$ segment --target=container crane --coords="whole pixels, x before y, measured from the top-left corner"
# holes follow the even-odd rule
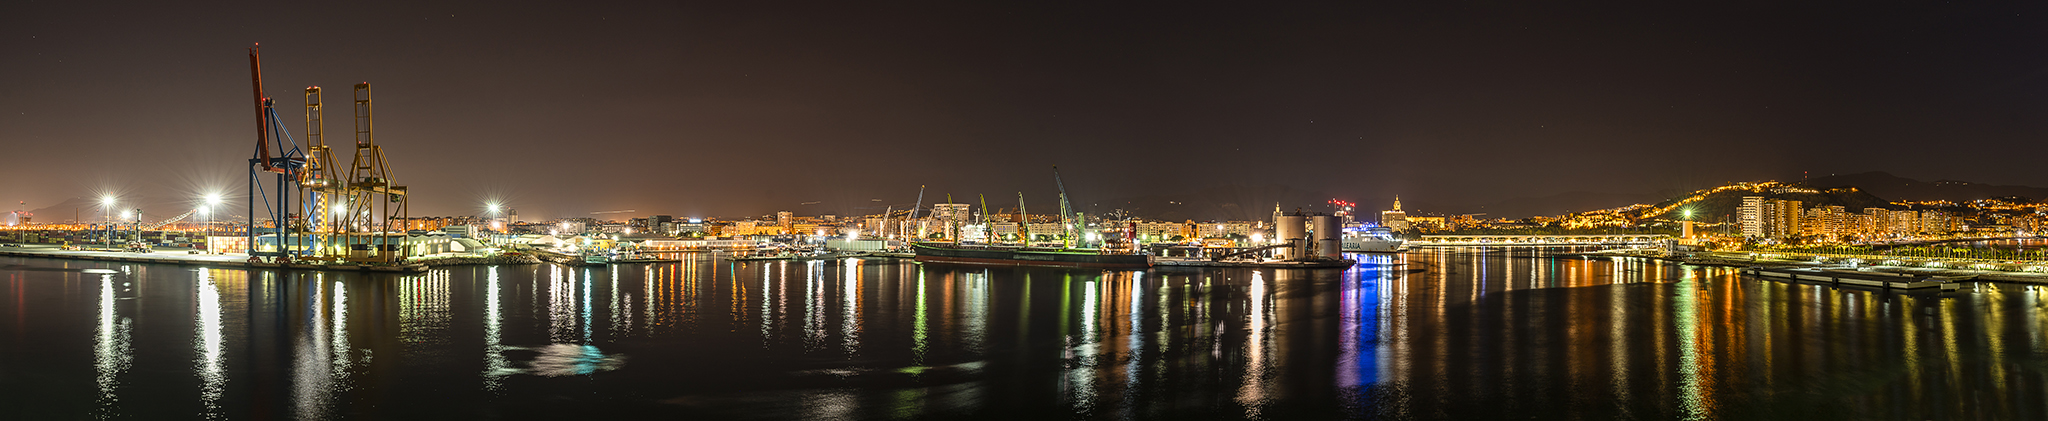
[[[381,148],[374,140],[370,84],[366,82],[354,85],[354,98],[356,154],[347,179],[348,197],[341,223],[346,231],[343,243],[348,249],[347,260],[362,263],[401,263],[410,255],[404,243],[407,236],[403,225],[394,231],[391,222],[394,217],[402,221],[409,219],[407,188],[393,183],[390,168]]]
[[[304,227],[300,231],[302,243],[318,244],[312,251],[318,259],[329,260],[339,258],[341,254],[336,248],[334,238],[340,227],[336,220],[340,215],[331,208],[337,199],[349,197],[348,187],[340,181],[333,162],[331,148],[324,142],[324,108],[322,90],[319,86],[310,86],[305,89],[307,153],[306,167],[298,176],[297,181],[305,196],[301,198]]]
[[[249,255],[253,262],[263,256],[274,256],[280,261],[291,261],[292,246],[286,239],[293,225],[291,221],[299,216],[289,212],[291,199],[297,195],[294,182],[307,162],[303,153],[289,135],[275,111],[273,101],[264,93],[258,45],[248,48],[251,69],[253,97],[257,120],[258,137],[254,154],[249,160],[250,167],[248,216],[252,224],[248,232]],[[276,251],[263,251],[258,238],[260,221],[257,217],[256,204],[261,199],[271,226],[278,239]],[[265,173],[274,174],[275,181],[266,185],[262,180]]]

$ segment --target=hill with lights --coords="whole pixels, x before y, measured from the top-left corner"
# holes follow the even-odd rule
[[[1813,187],[1803,183],[1756,182],[1735,184],[1696,191],[1689,195],[1634,209],[1633,214],[1638,219],[1659,219],[1674,220],[1685,219],[1689,210],[1691,219],[1705,221],[1734,220],[1739,212],[1744,197],[1756,196],[1771,199],[1800,201],[1803,207],[1842,206],[1850,213],[1859,213],[1868,208],[1880,208],[1894,210],[1905,209],[1904,205],[1891,202],[1855,186]]]

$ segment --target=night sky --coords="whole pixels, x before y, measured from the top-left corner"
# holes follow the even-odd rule
[[[928,184],[925,202],[983,194],[1007,204],[1022,190],[1038,209],[1055,210],[1052,164],[1078,200],[1172,194],[1232,183],[1275,185],[1339,196],[1376,210],[1398,193],[1409,207],[1457,212],[1461,206],[1569,192],[1645,193],[1739,181],[1883,170],[1905,177],[2048,186],[2039,164],[2048,141],[2048,3],[1772,2],[1175,2],[889,2],[475,3],[263,2],[198,6],[177,2],[16,2],[0,6],[0,201],[37,207],[105,192],[171,197],[242,186],[255,138],[246,47],[261,42],[266,85],[293,135],[303,137],[303,86],[327,88],[329,143],[349,155],[349,86],[362,80],[374,84],[378,136],[399,183],[412,187],[414,215],[478,214],[484,200],[501,199],[531,220],[636,208],[637,215],[744,216],[789,209],[800,214],[880,212],[866,207],[908,203]]]

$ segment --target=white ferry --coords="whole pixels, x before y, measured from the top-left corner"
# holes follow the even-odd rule
[[[1342,252],[1392,253],[1402,251],[1406,249],[1405,241],[1397,237],[1390,229],[1380,226],[1371,226],[1350,230],[1346,230],[1341,238]]]

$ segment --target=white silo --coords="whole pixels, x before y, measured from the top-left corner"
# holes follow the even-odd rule
[[[1330,258],[1342,258],[1342,251],[1341,232],[1337,216],[1320,215],[1311,217],[1311,225],[1312,233],[1316,246],[1315,250],[1318,256]]]
[[[1292,247],[1276,249],[1275,257],[1285,260],[1297,259],[1307,255],[1306,247],[1309,243],[1306,233],[1307,218],[1299,215],[1282,215],[1276,217],[1275,236],[1276,243],[1293,245]]]

